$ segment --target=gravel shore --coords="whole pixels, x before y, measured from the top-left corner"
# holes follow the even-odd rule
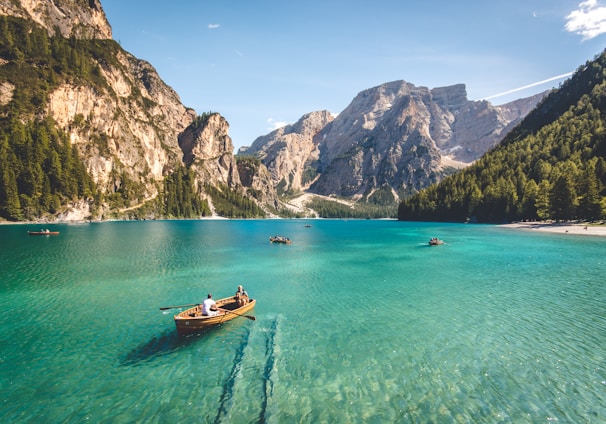
[[[515,222],[517,223],[504,224],[501,226],[510,228],[528,230],[565,234],[600,236],[606,236],[606,225],[602,223],[601,224],[567,223],[537,222]]]

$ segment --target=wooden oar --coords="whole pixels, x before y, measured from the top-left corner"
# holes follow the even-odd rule
[[[231,313],[237,315],[241,317],[243,317],[247,318],[251,320],[256,320],[256,316],[238,314],[238,313],[226,309],[220,308],[217,309],[223,311],[227,313]]]
[[[185,305],[172,306],[162,307],[158,308],[161,310],[165,310],[177,308],[191,307],[199,305],[200,304],[189,304]]]

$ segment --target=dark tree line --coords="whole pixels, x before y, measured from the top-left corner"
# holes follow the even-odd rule
[[[576,219],[589,220],[603,219],[605,213],[606,157],[606,58],[603,54],[579,70],[570,81],[549,96],[498,146],[489,152],[473,165],[401,202],[398,213],[399,220],[463,221],[471,219],[480,222],[496,222],[545,219],[566,220]]]
[[[87,173],[84,164],[75,147],[71,146],[65,134],[56,130],[55,122],[50,119],[32,122],[26,125],[15,119],[10,121],[8,128],[0,132],[0,217],[14,221],[41,216],[47,213],[56,213],[65,202],[94,196],[96,188],[91,178]]]
[[[195,189],[193,170],[181,167],[165,178],[164,183],[163,206],[163,215],[168,217],[179,218],[198,218],[202,216],[209,216],[211,213],[208,203],[201,200]]]
[[[316,211],[319,217],[324,218],[343,218],[362,219],[371,218],[375,219],[382,218],[394,218],[396,214],[396,210],[395,206],[381,206],[368,203],[359,203],[352,206],[340,203],[336,201],[314,198],[305,205]]]
[[[207,194],[211,197],[215,211],[218,215],[231,218],[262,218],[266,216],[265,212],[258,206],[256,202],[230,189],[226,186],[215,187],[207,184],[204,189]]]

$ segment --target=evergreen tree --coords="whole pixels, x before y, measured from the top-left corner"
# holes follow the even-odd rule
[[[576,212],[576,194],[572,180],[568,174],[562,174],[556,181],[550,193],[551,216],[558,221],[561,220],[569,220],[575,218]]]
[[[535,203],[536,213],[537,217],[541,220],[545,220],[551,218],[551,209],[550,196],[551,186],[548,180],[543,180],[539,185]]]
[[[14,156],[9,148],[7,139],[3,136],[0,140],[0,216],[10,220],[18,220],[22,218],[21,208],[15,174],[11,166],[16,162]]]
[[[585,194],[580,198],[578,210],[580,215],[591,221],[601,219],[604,215],[599,187],[600,183],[598,178],[596,177],[595,166],[590,166],[585,172],[581,181],[581,191]]]

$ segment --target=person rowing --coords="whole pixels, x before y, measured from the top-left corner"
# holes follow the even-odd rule
[[[209,293],[202,303],[201,307],[202,315],[205,316],[214,316],[218,314],[218,309],[216,305],[216,302],[212,299],[212,295],[213,294]]]

